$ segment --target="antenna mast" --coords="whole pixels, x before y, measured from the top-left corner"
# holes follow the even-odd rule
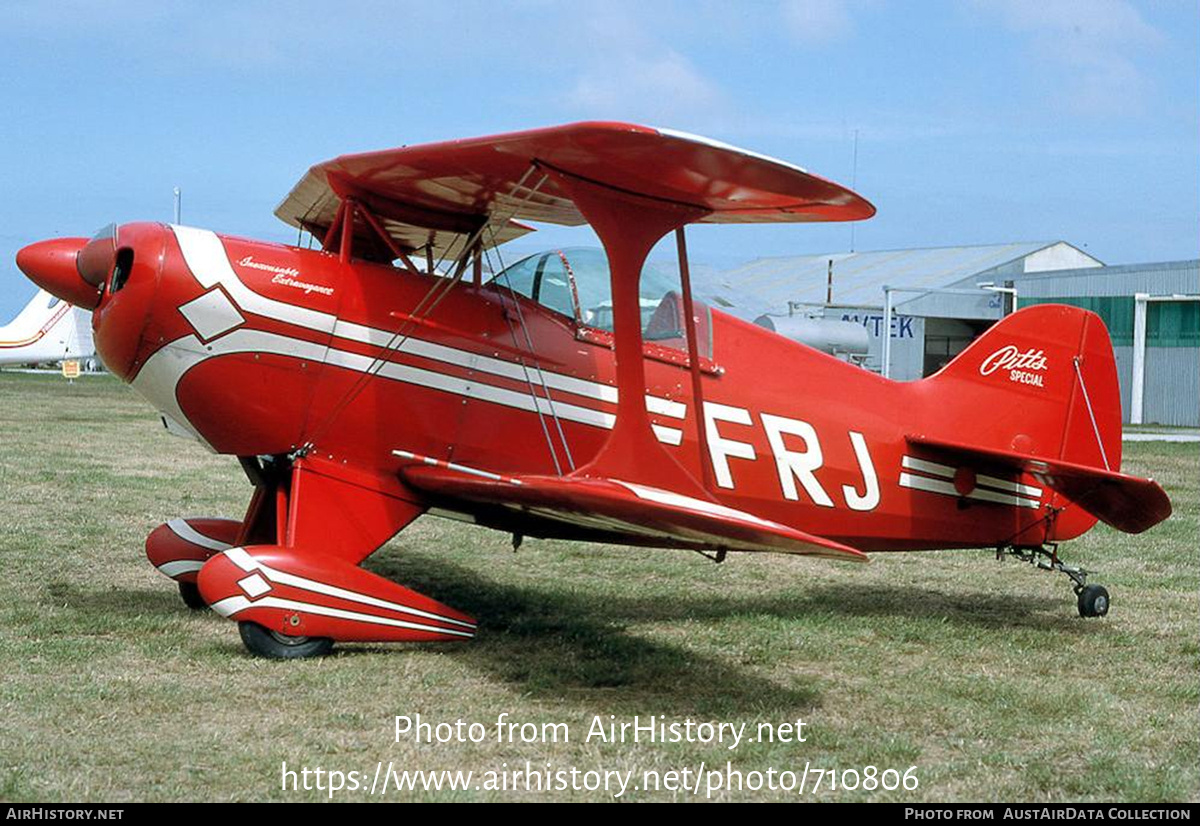
[[[854,133],[853,152],[852,174],[851,179],[851,189],[857,191],[857,170],[859,130],[855,129]],[[856,222],[850,221],[850,252],[854,252],[855,248],[855,236]]]

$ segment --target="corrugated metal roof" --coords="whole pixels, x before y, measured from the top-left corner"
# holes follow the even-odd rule
[[[826,298],[827,271],[832,260],[833,276],[833,303],[847,305],[879,306],[883,303],[883,287],[945,287],[1016,261],[1062,242],[1043,241],[987,245],[908,249],[763,258],[721,273],[705,273],[703,278],[697,278],[697,295],[739,316],[753,317],[766,312],[785,312],[790,301],[822,305]]]
[[[1013,277],[1020,295],[1034,297],[1109,296],[1131,296],[1139,292],[1155,295],[1184,294],[1196,294],[1200,289],[1200,259],[1177,261],[1141,263],[1124,265],[1111,265],[1100,268],[1069,269],[1025,274]]]

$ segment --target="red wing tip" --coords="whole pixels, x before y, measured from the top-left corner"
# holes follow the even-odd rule
[[[863,552],[848,546],[841,546],[845,549],[838,554],[828,557],[831,558],[861,564],[869,564],[870,560],[869,556]]]
[[[853,555],[842,553],[837,554],[821,554],[813,555],[826,560],[843,562],[851,564],[870,564],[870,560],[866,555],[861,553]]]

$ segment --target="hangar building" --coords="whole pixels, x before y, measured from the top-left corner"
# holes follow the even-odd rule
[[[912,380],[935,372],[1014,306],[1052,302],[1073,304],[1095,311],[1106,321],[1114,342],[1125,422],[1200,426],[1200,261],[1109,266],[1065,241],[1054,241],[763,258],[731,270],[697,277],[697,293],[710,303],[744,319],[770,324],[790,317],[847,321],[864,326],[868,334],[868,350],[858,359],[866,367],[899,380]]]
[[[719,307],[742,318],[805,316],[856,322],[867,329],[870,343],[864,366],[884,373],[883,310],[890,290],[895,314],[890,323],[889,377],[902,380],[916,379],[936,371],[1006,311],[1005,294],[981,289],[978,283],[1000,284],[1027,273],[1103,266],[1100,261],[1066,242],[1054,241],[763,258],[698,281],[697,293]]]
[[[1118,368],[1125,422],[1200,427],[1200,259],[1029,274],[1013,279],[1020,307],[1035,303],[1062,303],[1083,307],[1099,314],[1110,331]]]

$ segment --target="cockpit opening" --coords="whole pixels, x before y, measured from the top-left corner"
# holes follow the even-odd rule
[[[602,249],[591,247],[577,247],[545,251],[531,255],[504,269],[488,282],[489,287],[516,293],[573,321],[577,326],[609,332],[613,330],[613,307],[607,257]],[[647,262],[643,269],[639,284],[643,338],[646,342],[687,352],[686,335],[679,273],[671,267]],[[712,358],[710,309],[700,301],[693,301],[697,317],[697,342],[701,357]]]

